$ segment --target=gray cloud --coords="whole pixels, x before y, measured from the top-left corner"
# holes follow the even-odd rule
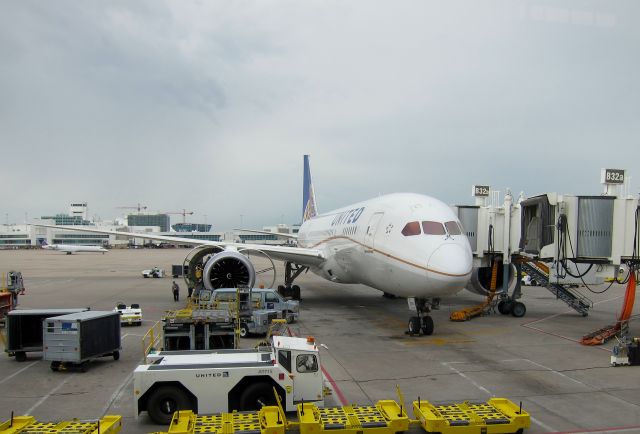
[[[319,209],[326,210],[384,193],[407,190],[434,195],[449,203],[470,203],[470,184],[485,183],[531,195],[546,191],[598,194],[600,167],[628,168],[638,192],[634,162],[639,158],[640,110],[638,3],[631,1],[455,1],[451,2],[271,1],[171,2],[3,2],[0,6],[0,140],[4,166],[0,174],[0,213],[9,213],[13,221],[64,210],[71,201],[88,200],[92,211],[105,218],[119,214],[118,206],[143,202],[153,211],[195,210],[194,220],[206,219],[222,230],[242,223],[252,226],[299,220],[303,153],[311,153]]]

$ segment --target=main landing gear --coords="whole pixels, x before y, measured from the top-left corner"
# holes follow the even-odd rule
[[[434,323],[432,318],[429,314],[432,309],[438,309],[440,301],[440,298],[428,299],[417,298],[413,299],[408,299],[410,307],[416,310],[418,316],[414,316],[409,319],[407,334],[412,335],[418,335],[421,333],[428,336],[433,334],[434,330]]]
[[[296,264],[289,262],[285,262],[285,285],[278,285],[278,293],[284,297],[291,297],[292,299],[300,301],[301,299],[300,287],[297,285],[293,285],[293,282],[299,275],[308,270],[308,267]]]

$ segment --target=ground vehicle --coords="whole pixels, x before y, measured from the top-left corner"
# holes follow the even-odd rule
[[[80,368],[84,373],[88,368],[90,361],[99,357],[112,356],[114,360],[118,360],[120,356],[121,344],[121,338],[120,317],[119,313],[111,311],[87,311],[58,316],[45,319],[42,324],[43,344],[43,359],[51,362],[51,369],[55,371],[66,368],[73,367]]]
[[[15,360],[19,362],[26,361],[26,352],[39,352],[43,350],[43,329],[42,324],[44,319],[73,313],[87,311],[86,307],[76,309],[43,309],[13,310],[8,313],[6,317],[6,323],[7,343],[5,351],[11,356],[15,356]]]
[[[120,313],[120,323],[123,324],[134,325],[141,326],[142,322],[142,310],[139,305],[134,303],[129,306],[123,303],[118,302],[113,310]]]
[[[524,275],[521,279],[521,284],[525,286],[538,286],[538,282],[535,279],[528,275]]]
[[[137,414],[146,410],[154,422],[168,425],[175,410],[188,409],[204,414],[237,410],[241,411],[258,409],[263,405],[275,404],[274,387],[280,396],[285,411],[294,411],[297,402],[313,402],[320,407],[324,407],[324,386],[318,348],[313,339],[273,336],[272,346],[268,348],[187,352],[182,351],[151,353],[147,359],[152,363],[138,366],[134,372],[134,400]]]
[[[294,323],[299,314],[299,302],[294,300],[285,300],[275,289],[257,288],[251,290],[251,307],[254,311],[258,310],[275,311],[279,313],[278,318],[287,319],[287,323]],[[211,301],[217,308],[227,308],[235,303],[237,290],[234,288],[221,288],[212,292]]]
[[[142,272],[142,276],[145,278],[151,278],[149,277],[157,278],[161,278],[165,276],[165,274],[164,270],[158,267],[153,267],[152,269],[144,270]]]

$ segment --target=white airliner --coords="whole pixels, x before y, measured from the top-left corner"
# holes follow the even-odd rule
[[[204,286],[209,289],[244,286],[252,287],[255,281],[256,273],[252,263],[242,252],[253,250],[263,252],[271,258],[285,261],[285,286],[278,288],[299,299],[299,287],[292,284],[295,278],[307,269],[332,282],[364,284],[382,291],[386,294],[405,297],[415,302],[416,316],[410,317],[408,329],[411,334],[433,334],[434,325],[428,312],[439,305],[440,297],[455,294],[464,288],[472,274],[472,254],[469,242],[456,215],[449,206],[434,198],[420,194],[402,193],[385,195],[323,214],[317,215],[308,157],[304,155],[303,222],[297,236],[297,247],[262,245],[187,239],[181,237],[69,227],[73,230],[149,239],[201,246],[202,254],[194,257],[202,261]],[[61,229],[66,227],[46,226]]]
[[[69,255],[80,252],[96,252],[105,253],[109,251],[103,247],[97,246],[76,245],[54,244],[50,245],[44,240],[41,245],[42,249],[49,250],[59,251],[64,252]]]

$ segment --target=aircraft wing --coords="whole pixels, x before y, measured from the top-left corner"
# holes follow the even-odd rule
[[[292,239],[296,239],[297,241],[298,235],[296,234],[280,233],[268,231],[259,230],[247,229],[235,229],[233,230],[248,232],[261,234],[270,235],[274,235],[277,237]]]
[[[152,233],[140,233],[97,229],[74,226],[63,226],[40,224],[34,224],[34,226],[93,233],[131,238],[137,238],[200,246],[215,246],[223,248],[233,248],[238,250],[247,249],[259,250],[266,253],[274,259],[292,262],[300,265],[313,266],[320,265],[325,259],[322,250],[294,247],[276,246],[260,244],[254,244],[234,243],[205,240],[198,240],[174,236],[156,235]]]

